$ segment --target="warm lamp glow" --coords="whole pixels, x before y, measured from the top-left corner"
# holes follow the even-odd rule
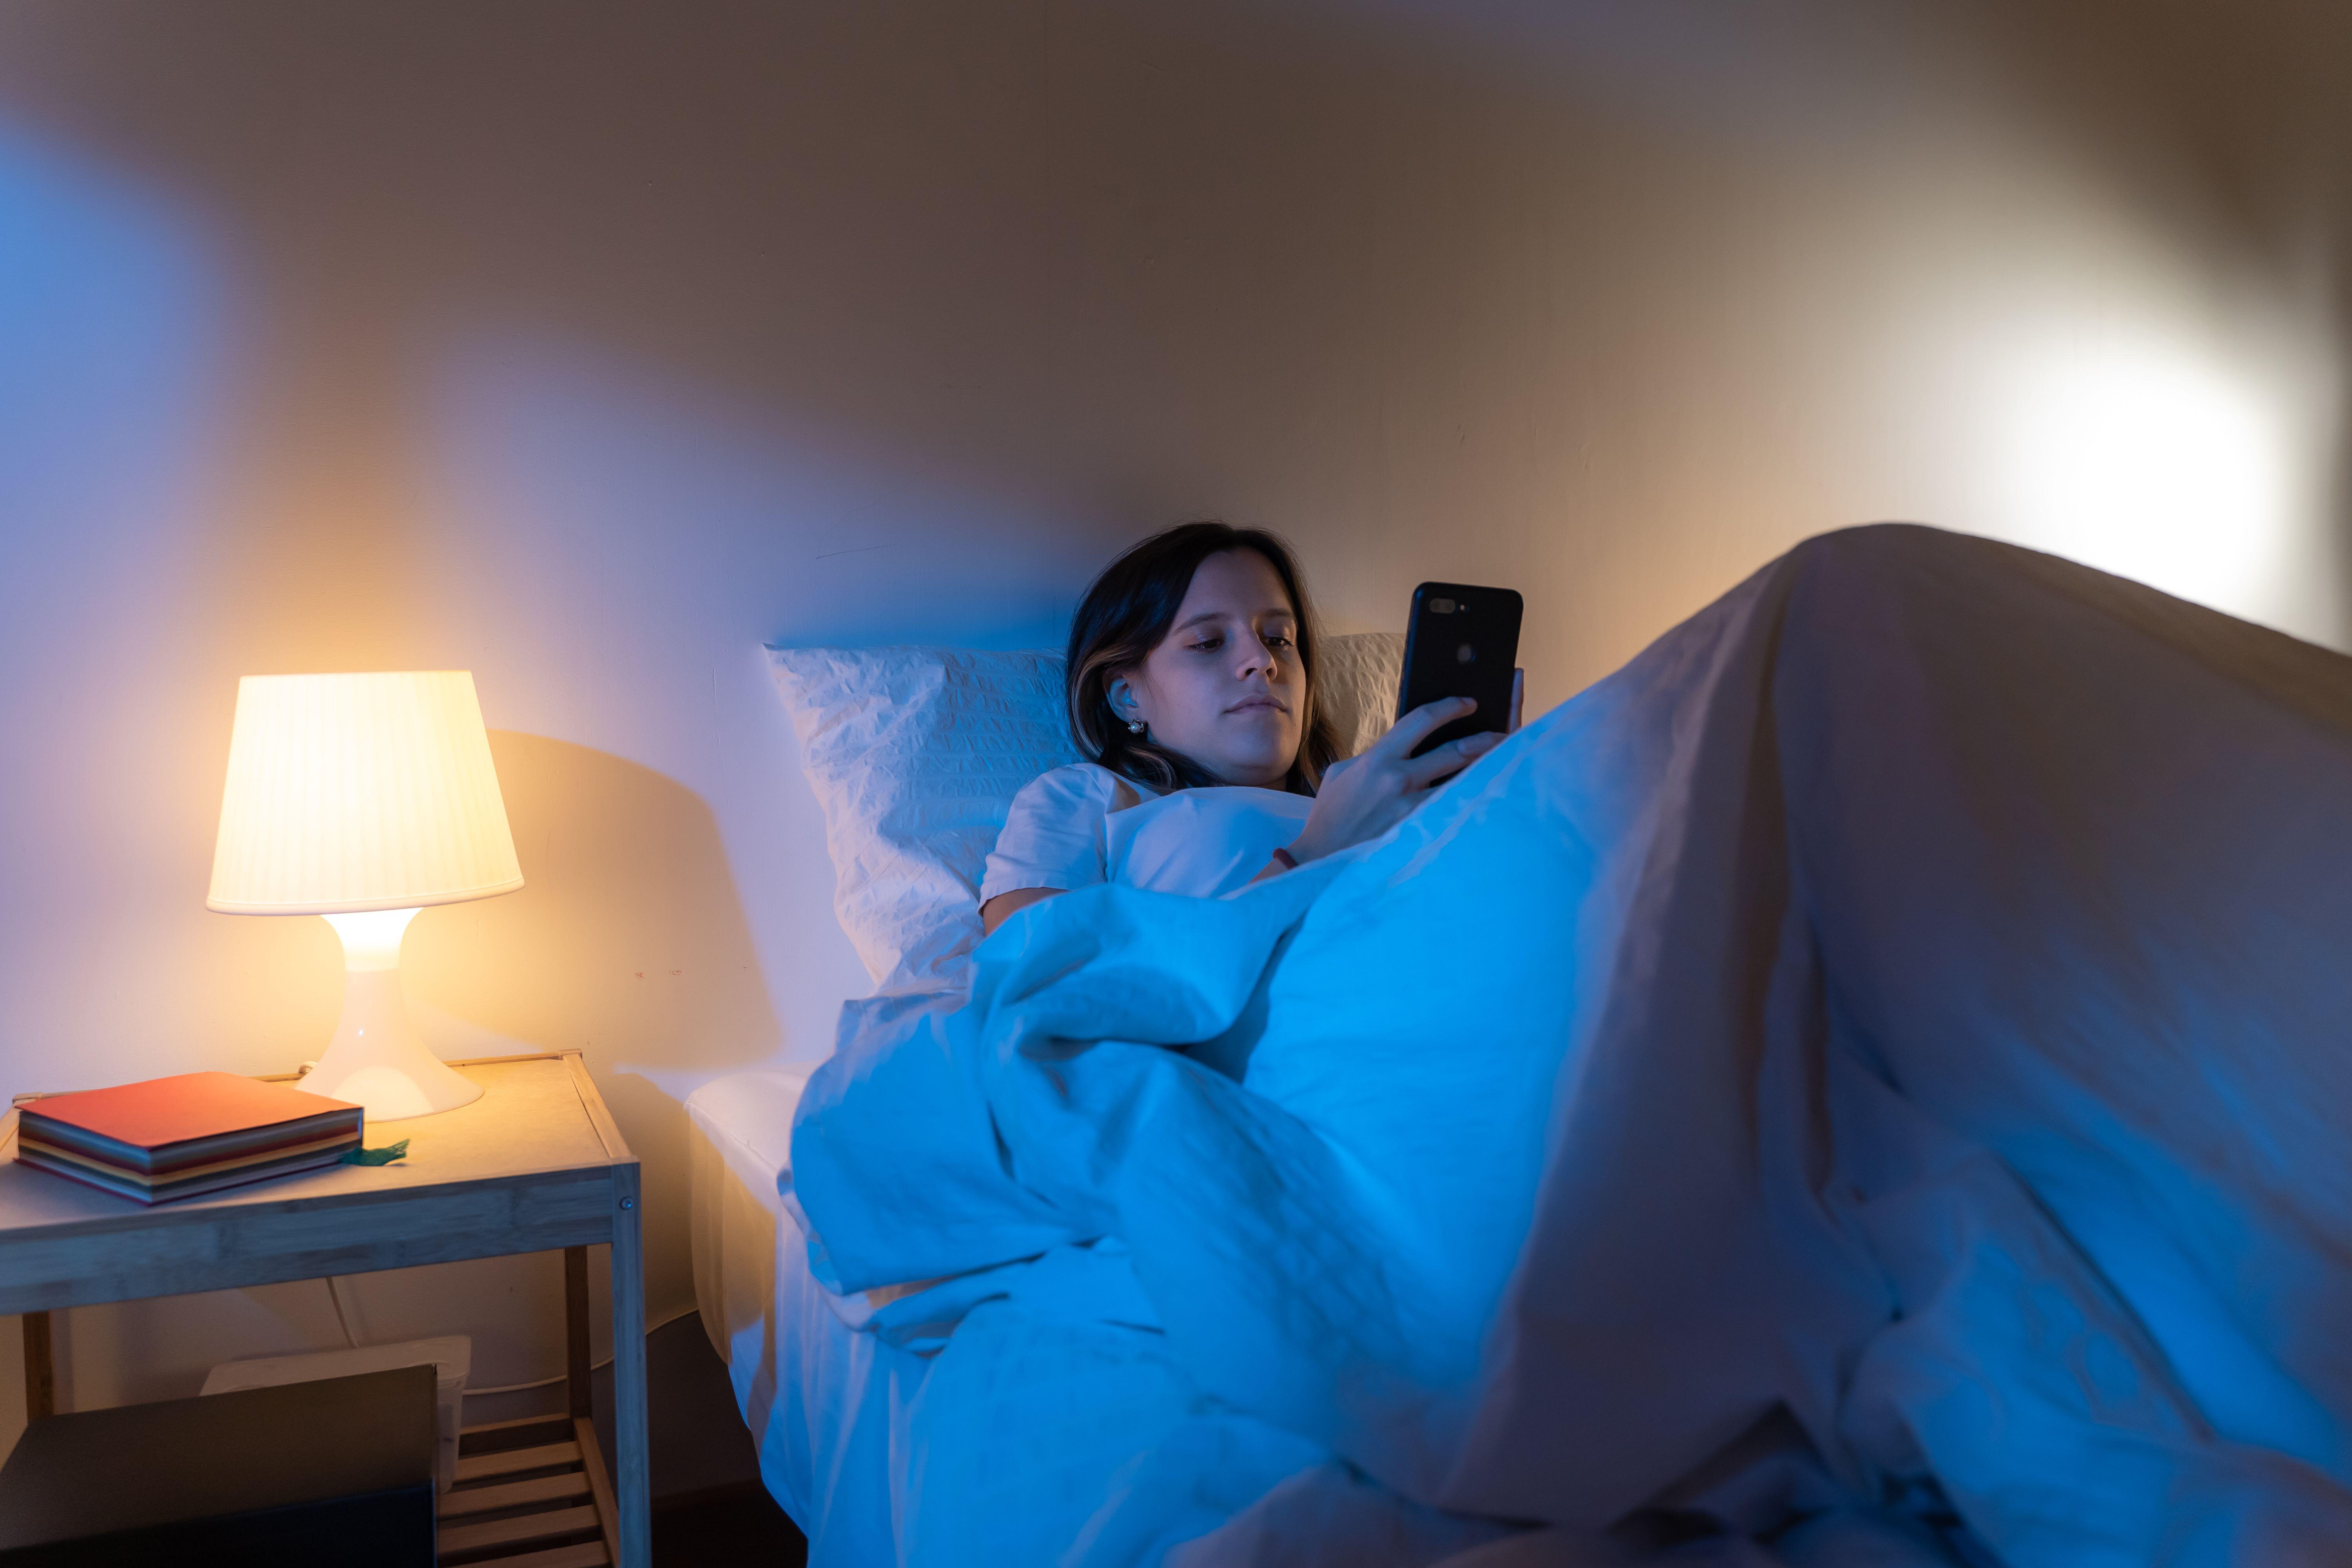
[[[397,971],[401,937],[420,907],[509,892],[523,885],[470,673],[441,671],[245,678],[239,689],[208,908],[231,914],[323,914],[336,929],[347,959],[344,1005],[335,1036],[303,1088],[362,1105],[370,1120],[392,1120],[448,1110],[478,1097],[481,1089],[437,1059],[410,1026]]]
[[[523,885],[471,676],[466,670],[387,673],[247,677],[240,684],[208,908],[228,913],[273,914],[410,909],[509,892]]]

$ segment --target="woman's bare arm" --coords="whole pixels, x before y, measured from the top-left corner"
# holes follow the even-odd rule
[[[1011,890],[990,899],[982,906],[981,912],[984,935],[991,934],[1007,919],[1021,910],[1066,891],[1060,889],[1032,888]]]

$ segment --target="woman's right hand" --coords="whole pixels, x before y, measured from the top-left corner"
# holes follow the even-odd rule
[[[1304,828],[1287,849],[1299,864],[1331,854],[1382,835],[1418,807],[1436,782],[1463,769],[1507,738],[1501,731],[1485,731],[1441,745],[1418,757],[1409,755],[1434,729],[1476,710],[1474,699],[1457,696],[1429,703],[1405,715],[1360,756],[1336,763],[1325,775]]]

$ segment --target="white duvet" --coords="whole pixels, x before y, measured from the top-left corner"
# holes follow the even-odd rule
[[[883,1450],[888,1515],[864,1484],[854,1530],[819,1486],[803,1506],[816,1564],[886,1549],[904,1564],[1751,1563],[2276,1564],[2351,1558],[2352,1085],[2352,680],[2344,659],[2058,561],[1920,529],[1832,534],[1792,553],[1480,763],[1385,841],[1214,901],[1102,887],[1035,905],[980,948],[969,1005],[901,998],[854,1005],[795,1121],[793,1181],[816,1281],[872,1311],[856,1331],[909,1360]]]

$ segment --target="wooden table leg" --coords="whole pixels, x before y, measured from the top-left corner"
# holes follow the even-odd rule
[[[50,1312],[44,1310],[24,1312],[21,1317],[25,1373],[25,1399],[27,1423],[49,1417],[55,1412],[55,1389]]]
[[[564,1267],[567,1326],[567,1377],[570,1414],[574,1417],[593,1417],[592,1354],[588,1280],[588,1247],[583,1245],[564,1248]]]
[[[619,1568],[650,1568],[650,1521],[645,1311],[642,1273],[642,1240],[638,1165],[633,1161],[613,1166],[616,1206],[610,1253],[614,1352],[614,1476],[620,1523]]]
[[[580,1448],[594,1509],[611,1563],[624,1563],[618,1505],[593,1420],[587,1268],[588,1247],[581,1246],[564,1248],[567,1335],[567,1366],[568,1403],[574,1439]]]

